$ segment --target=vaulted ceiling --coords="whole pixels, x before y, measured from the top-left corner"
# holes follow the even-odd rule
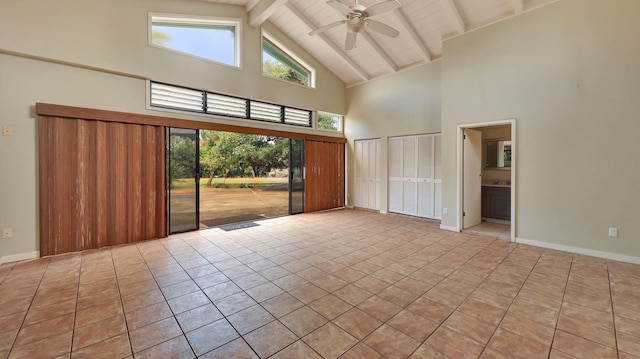
[[[557,1],[558,0],[398,0],[401,5],[398,9],[372,17],[376,20],[387,24],[400,31],[400,35],[395,38],[391,38],[370,30],[359,33],[355,49],[349,50],[344,49],[346,30],[345,26],[339,26],[317,35],[310,37],[309,32],[325,25],[344,19],[344,15],[332,8],[323,0],[203,0],[206,1],[244,6],[248,12],[250,25],[257,26],[268,20],[285,33],[347,84],[351,86],[394,73],[403,69],[441,59],[443,40],[508,18]],[[368,7],[386,0],[358,0],[361,5]],[[353,5],[354,0],[338,0],[348,6]]]

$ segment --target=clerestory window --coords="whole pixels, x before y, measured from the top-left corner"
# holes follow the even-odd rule
[[[262,44],[262,71],[263,75],[300,85],[310,87],[315,87],[314,79],[315,73],[313,69],[289,51],[286,50],[274,40],[263,33]]]
[[[338,131],[342,131],[342,116],[334,114],[323,112],[317,112],[317,127],[318,129]]]
[[[239,19],[227,19],[182,15],[150,14],[150,28],[149,41],[150,45],[177,52],[236,67],[240,67],[240,34],[241,24]]]

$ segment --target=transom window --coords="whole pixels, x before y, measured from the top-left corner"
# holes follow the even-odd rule
[[[264,75],[296,84],[311,87],[315,87],[314,80],[314,72],[310,67],[306,65],[296,56],[289,51],[285,51],[283,47],[279,45],[271,38],[267,34],[263,34],[262,45],[262,60],[263,66],[262,71]]]
[[[320,129],[326,130],[341,131],[342,125],[342,116],[334,114],[319,111],[317,114],[317,128]]]
[[[154,107],[216,115],[252,120],[265,121],[289,125],[308,127],[312,127],[312,111],[300,109],[221,94],[213,93],[206,91],[150,81],[149,104]]]
[[[240,20],[178,15],[150,14],[150,35],[149,43],[154,46],[190,55],[236,67],[240,67],[239,51],[240,27]]]

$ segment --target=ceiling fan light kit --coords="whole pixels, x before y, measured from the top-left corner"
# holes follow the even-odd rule
[[[355,4],[350,7],[335,0],[327,1],[328,5],[342,13],[347,19],[339,21],[321,27],[309,33],[312,36],[343,24],[347,24],[347,32],[345,42],[345,49],[350,50],[354,48],[357,36],[357,34],[364,30],[370,29],[383,35],[395,38],[399,35],[398,31],[392,27],[383,23],[369,18],[370,17],[392,11],[402,6],[397,0],[388,0],[373,5],[368,8],[360,4],[355,0]]]

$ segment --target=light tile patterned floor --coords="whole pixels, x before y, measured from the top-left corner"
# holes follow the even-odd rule
[[[479,224],[469,228],[463,230],[463,232],[468,234],[472,234],[506,240],[511,240],[511,229],[510,225],[506,224],[502,224],[487,222],[483,222]]]
[[[143,243],[0,266],[0,358],[124,358],[134,356],[144,358],[408,358],[640,358],[640,266],[537,248],[484,237],[439,230],[437,222],[356,210],[341,210],[260,221],[260,226],[228,232],[212,229]]]

